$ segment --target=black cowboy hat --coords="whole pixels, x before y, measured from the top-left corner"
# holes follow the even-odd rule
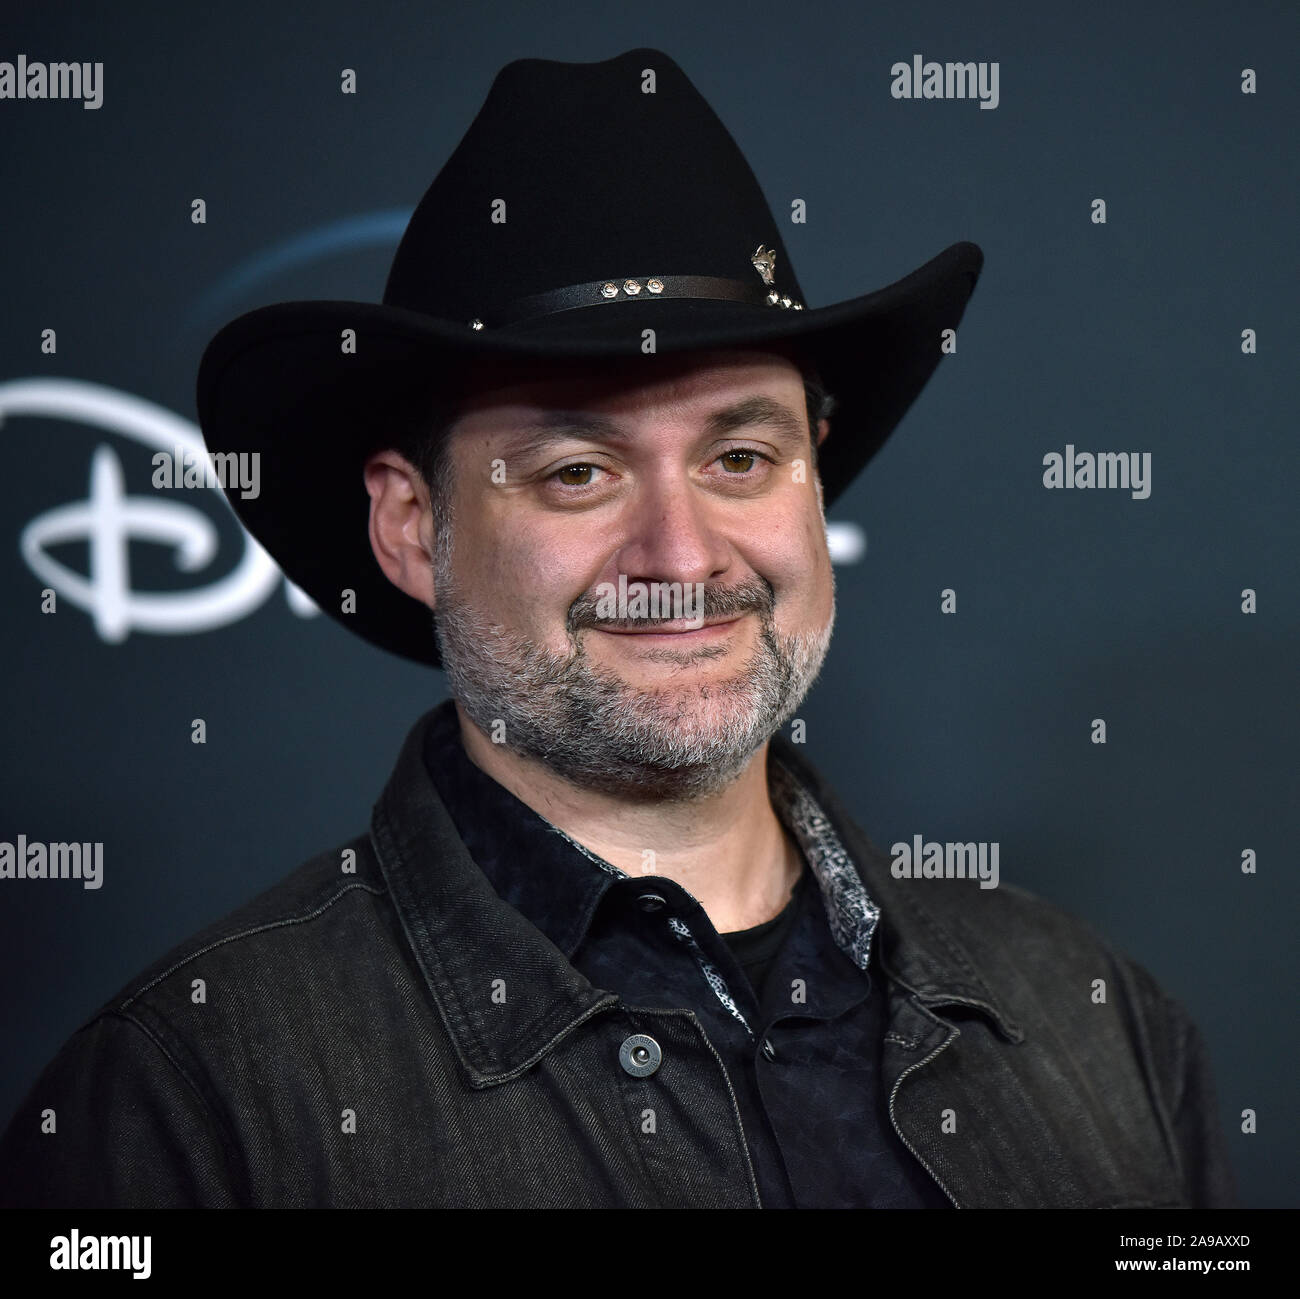
[[[287,575],[342,624],[384,648],[430,665],[439,663],[430,610],[389,583],[371,553],[362,465],[371,453],[391,444],[396,412],[449,390],[474,358],[579,360],[641,355],[650,329],[656,354],[787,344],[809,357],[838,402],[830,436],[819,451],[819,469],[828,506],[881,447],[941,361],[941,331],[957,326],[980,273],[984,255],[975,244],[961,241],[886,288],[830,306],[808,308],[756,178],[732,137],[679,67],[660,50],[636,49],[604,62],[577,64],[526,58],[500,70],[479,113],[413,214],[392,264],[382,302],[308,301],[275,304],[244,314],[221,329],[205,348],[197,379],[197,410],[209,452],[260,452],[261,492],[252,499],[227,491],[235,512]],[[355,610],[342,613],[342,592],[355,591]]]

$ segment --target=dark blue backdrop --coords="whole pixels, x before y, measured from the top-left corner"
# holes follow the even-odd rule
[[[225,319],[265,302],[304,297],[378,299],[403,221],[474,116],[498,67],[519,56],[596,61],[640,45],[665,49],[702,89],[749,157],[778,218],[803,197],[809,220],[783,232],[811,306],[883,287],[963,237],[981,244],[988,259],[958,344],[884,451],[831,515],[866,532],[866,553],[839,567],[840,621],[825,674],[804,709],[810,748],[874,838],[999,841],[1002,875],[1088,919],[1184,1002],[1208,1039],[1245,1205],[1296,1205],[1296,669],[1295,360],[1299,10],[1294,4],[1143,3],[1103,17],[1087,5],[659,3],[616,13],[607,6],[478,3],[47,7],[5,20],[0,59],[102,61],[103,104],[0,100],[5,308],[0,318],[0,675],[5,691],[0,840],[104,842],[104,886],[0,879],[0,1123],[75,1026],[146,962],[315,853],[360,830],[410,722],[445,693],[442,676],[384,656],[322,617],[304,616],[234,526],[217,493],[155,491],[141,429],[188,431],[201,348]],[[77,607],[74,576],[103,561],[75,516],[57,544],[50,512],[87,498],[97,453],[101,489],[203,513],[218,545],[197,569],[182,571],[170,546],[132,543],[129,593],[179,592],[186,634],[142,630],[143,605],[115,632],[98,569],[99,615]],[[1043,488],[1043,455],[1066,448],[1152,454],[1151,496]],[[999,62],[1000,103],[890,98],[891,64],[924,58]],[[40,594],[57,562],[58,613],[42,613]],[[358,94],[340,94],[341,69],[357,69]],[[206,631],[195,592],[218,602]],[[190,743],[193,718],[207,720],[207,745]],[[942,589],[957,591],[957,613],[940,612]]]

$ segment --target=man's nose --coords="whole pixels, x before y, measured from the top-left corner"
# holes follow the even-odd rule
[[[656,478],[639,483],[635,498],[628,504],[624,518],[624,539],[616,555],[618,571],[631,577],[676,582],[703,582],[720,576],[733,562],[732,547],[720,529],[717,504],[685,480]]]

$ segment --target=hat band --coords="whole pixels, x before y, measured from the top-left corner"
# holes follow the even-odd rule
[[[644,279],[600,280],[570,286],[517,300],[492,313],[494,325],[503,325],[603,303],[674,298],[732,301],[802,310],[802,303],[761,284],[726,278],[694,276],[652,276]],[[476,330],[486,327],[481,319],[469,323]]]

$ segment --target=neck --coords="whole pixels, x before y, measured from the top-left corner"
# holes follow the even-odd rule
[[[763,744],[738,778],[712,796],[687,802],[632,802],[574,785],[538,761],[491,742],[457,703],[462,743],[471,761],[537,813],[591,851],[632,877],[657,876],[673,880],[699,901],[717,931],[725,933],[753,927],[775,917],[786,904],[803,867],[800,851],[772,808],[767,782],[768,743]]]

